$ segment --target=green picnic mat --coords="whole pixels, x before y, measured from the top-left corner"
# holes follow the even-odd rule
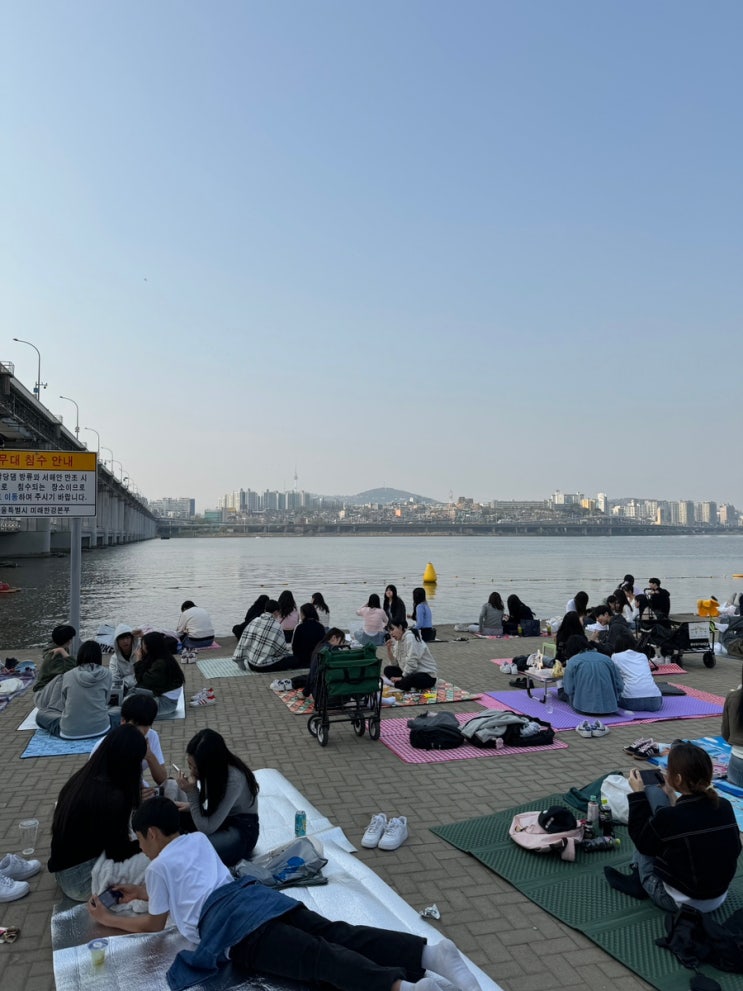
[[[618,851],[589,853],[578,851],[575,863],[564,862],[556,856],[534,854],[516,845],[507,833],[515,814],[566,803],[566,795],[558,793],[497,813],[439,827],[432,827],[431,831],[458,849],[470,854],[512,885],[530,900],[558,919],[581,932],[608,953],[660,991],[687,991],[693,972],[683,968],[671,952],[656,946],[654,940],[665,935],[665,915],[648,900],[640,902],[610,888],[604,877],[603,867],[609,865],[624,869],[628,867],[634,849],[625,827],[617,826],[614,831],[623,843]],[[740,867],[725,904],[711,916],[720,923],[743,905],[743,872]],[[706,965],[701,969],[718,981],[724,991],[740,991],[743,981],[740,974],[726,974]]]

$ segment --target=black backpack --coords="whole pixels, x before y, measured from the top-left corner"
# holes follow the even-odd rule
[[[683,906],[674,914],[668,913],[666,917],[667,936],[655,940],[658,946],[669,949],[686,968],[697,970],[703,962],[725,972],[743,973],[743,911],[739,910],[727,919],[724,924],[720,924],[690,906]]]
[[[427,713],[408,721],[408,726],[410,730],[410,743],[413,748],[425,750],[440,750],[456,748],[461,745],[464,741],[458,722],[453,714],[449,712],[442,712],[432,716]]]

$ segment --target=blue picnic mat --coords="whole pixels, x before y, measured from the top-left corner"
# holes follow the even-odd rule
[[[20,758],[63,756],[70,755],[89,754],[100,737],[88,738],[77,740],[66,740],[50,734],[45,730],[37,729]]]

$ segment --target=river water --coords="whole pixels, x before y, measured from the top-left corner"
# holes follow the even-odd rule
[[[211,612],[218,635],[227,634],[261,592],[275,596],[290,587],[299,605],[320,590],[330,606],[332,624],[357,628],[355,610],[391,581],[410,607],[412,588],[420,584],[427,561],[434,563],[439,581],[430,600],[435,623],[475,621],[491,590],[518,594],[541,618],[562,615],[566,601],[581,587],[594,603],[612,591],[628,571],[642,588],[650,576],[659,577],[671,593],[673,611],[693,611],[697,599],[714,594],[722,601],[743,588],[731,575],[743,572],[743,534],[701,536],[553,538],[505,537],[365,537],[189,538],[151,541],[85,553],[82,562],[81,636],[94,636],[99,624],[124,622],[174,628],[183,600],[190,598]],[[69,558],[20,559],[18,569],[1,568],[0,578],[23,590],[18,594],[0,595],[0,651],[46,645],[52,627],[67,619],[69,602]]]

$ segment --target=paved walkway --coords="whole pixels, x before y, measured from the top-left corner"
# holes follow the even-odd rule
[[[585,740],[573,733],[561,734],[570,749],[489,760],[465,760],[423,765],[405,765],[380,742],[356,738],[350,725],[331,726],[329,745],[323,749],[308,735],[305,718],[292,714],[268,688],[272,675],[213,680],[218,705],[188,710],[186,719],[157,725],[166,757],[182,764],[186,742],[200,727],[211,726],[223,734],[235,751],[253,767],[276,767],[357,844],[372,813],[407,814],[412,835],[406,844],[394,853],[359,849],[358,855],[417,910],[435,901],[441,912],[440,928],[507,991],[639,991],[649,986],[580,935],[549,916],[479,863],[432,835],[427,827],[503,809],[524,800],[585,783],[602,773],[629,766],[621,747],[641,734],[637,728],[617,727],[606,738]],[[34,703],[31,692],[13,701],[0,716],[0,745],[5,756],[0,801],[0,853],[18,850],[18,820],[38,816],[41,826],[37,857],[47,861],[54,800],[63,782],[84,762],[82,756],[19,760],[30,734],[15,731]],[[30,896],[0,907],[0,925],[18,924],[23,932],[15,945],[0,945],[0,980],[3,988],[48,991],[54,987],[50,937],[50,911],[59,894],[52,877],[45,871],[31,882]],[[451,642],[432,644],[441,676],[467,690],[484,691],[505,687],[508,679],[489,658],[528,652],[537,641],[502,640],[454,642],[452,628],[441,627],[438,634]],[[722,695],[740,682],[740,662],[724,658],[713,671],[703,667],[700,655],[689,655],[683,683]],[[718,734],[720,719],[716,718],[662,723],[652,728],[660,739]],[[188,695],[207,684],[195,664],[185,668]],[[206,657],[229,656],[235,640],[219,636],[223,649],[203,652]],[[411,716],[424,710],[411,708],[384,710],[383,718]],[[38,659],[38,652],[6,648],[4,655]],[[447,707],[460,712],[477,711],[477,703],[460,703]]]

